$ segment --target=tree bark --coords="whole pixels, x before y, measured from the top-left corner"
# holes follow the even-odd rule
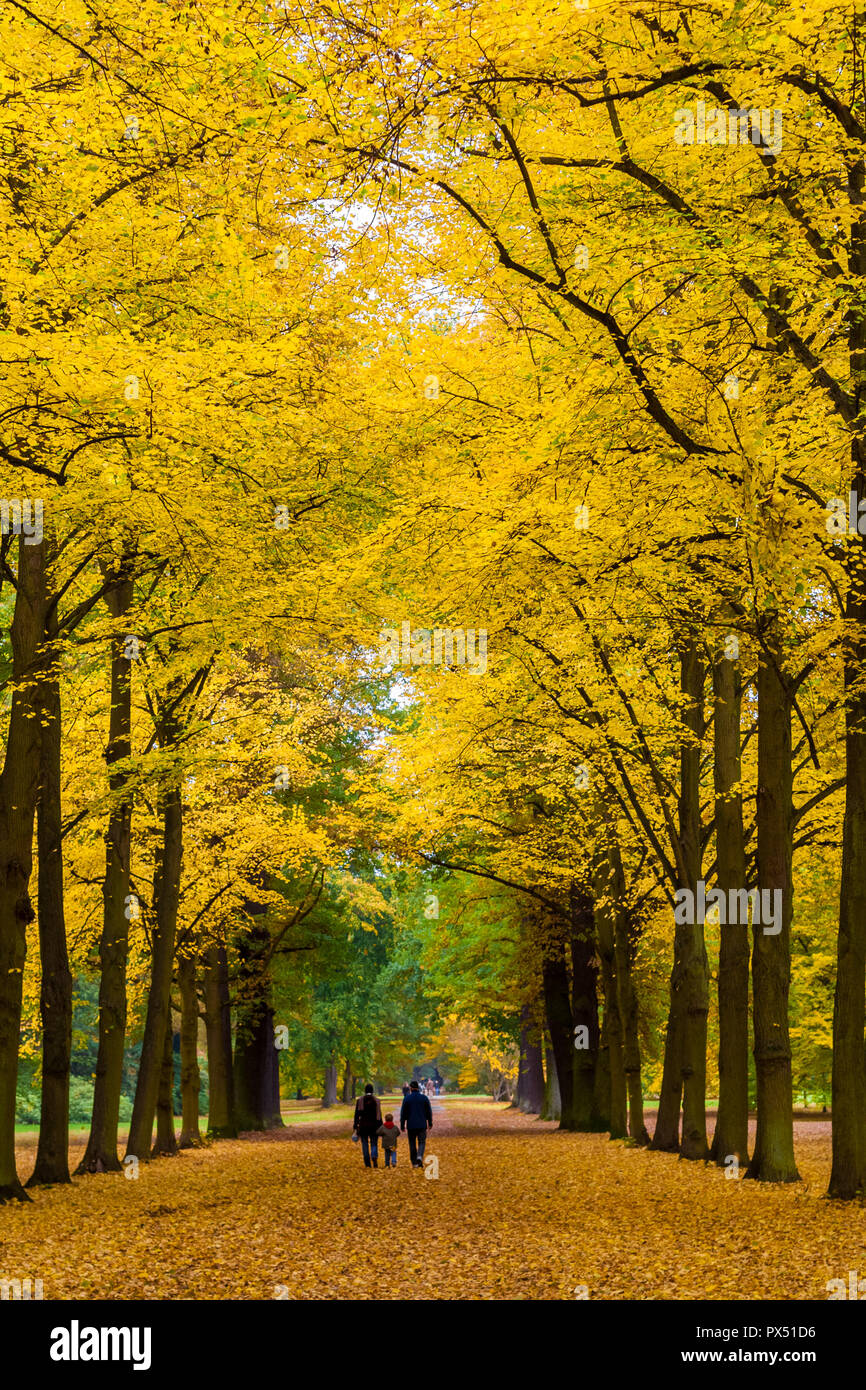
[[[204,987],[205,1019],[208,1059],[208,1121],[207,1138],[237,1138],[237,1128],[235,1124],[230,1001],[228,977],[227,952],[224,942],[209,946],[205,953]]]
[[[639,1146],[649,1145],[650,1139],[645,1123],[641,1072],[642,1066],[639,1033],[639,1008],[633,980],[631,959],[632,947],[631,919],[626,902],[625,879],[620,849],[615,839],[610,839],[609,847],[614,923],[614,964],[616,983],[616,994],[622,1030],[622,1052],[628,1104],[628,1136]]]
[[[720,928],[718,991],[719,1027],[719,1104],[710,1157],[721,1167],[732,1154],[744,1168],[748,1165],[749,946],[748,923],[727,923]],[[717,885],[724,893],[747,886],[742,804],[740,735],[741,689],[736,663],[717,653],[713,668],[714,712],[714,766]]]
[[[174,1069],[173,1034],[170,1011],[165,1031],[157,1104],[157,1130],[156,1141],[151,1152],[151,1157],[177,1155],[178,1147],[174,1124],[173,1097]]]
[[[42,684],[40,696],[41,728],[40,782],[37,809],[38,886],[38,921],[41,965],[40,1010],[42,1025],[42,1083],[39,1138],[35,1167],[26,1187],[71,1182],[68,1161],[69,1125],[69,1091],[72,1014],[72,975],[69,967],[64,910],[61,777],[62,722],[59,678],[53,669]],[[57,640],[57,608],[49,610],[46,619],[46,638],[50,644]],[[49,542],[46,536],[46,563],[50,556]]]
[[[249,1001],[238,1010],[234,1060],[236,1122],[239,1132],[259,1132],[266,1128],[263,1103],[264,1091],[263,1079],[266,1066],[266,1038],[268,1011],[264,1000]]]
[[[337,1103],[337,1069],[335,1063],[330,1063],[325,1066],[324,1091],[322,1104],[323,1108],[329,1108],[333,1106]]]
[[[545,1050],[545,1090],[543,1106],[540,1116],[541,1120],[559,1121],[561,1116],[561,1101],[556,1066],[555,1057],[551,1047],[547,1046]]]
[[[863,1047],[866,981],[866,697],[861,684],[866,662],[866,542],[858,530],[846,540],[846,639],[844,649],[846,783],[833,1032],[832,1107],[832,1168],[828,1193],[831,1197],[848,1200],[866,1194],[866,1066]],[[848,200],[855,211],[850,232],[849,270],[862,286],[866,270],[866,217],[863,212],[866,161],[855,157],[848,170]],[[860,416],[866,399],[866,321],[861,307],[851,306],[848,329],[850,373],[855,413]],[[866,503],[866,451],[860,430],[852,440],[851,453],[855,515],[860,517],[860,505]]]
[[[522,1098],[524,1086],[524,1079],[526,1048],[526,1021],[529,1013],[528,1006],[524,1004],[521,1009],[520,1030],[518,1042],[518,1069],[517,1080],[511,1104],[513,1108],[522,1109]]]
[[[342,1092],[342,1100],[343,1104],[347,1104],[351,1103],[353,1090],[353,1078],[350,1064],[346,1060],[345,1065]]]
[[[848,1201],[866,1194],[866,1070],[863,1043],[866,1009],[863,1002],[866,989],[866,698],[859,687],[866,664],[866,579],[863,537],[857,536],[846,543],[856,551],[858,564],[849,563],[849,590],[846,602],[847,643],[845,653],[846,787],[842,842],[842,859],[833,1026],[832,1107],[832,1164],[828,1196]],[[866,468],[860,468],[853,483],[857,502],[866,501]]]
[[[611,1080],[610,1049],[608,1035],[608,1019],[606,1009],[602,1014],[595,1084],[595,1101],[596,1109],[603,1121],[605,1130],[611,1131]]]
[[[268,1025],[265,1046],[265,1058],[263,1112],[266,1129],[284,1127],[281,1110],[279,1071],[279,1054],[275,1045],[274,1010],[269,1005],[268,1014]]]
[[[262,961],[262,955],[269,939],[267,931],[253,921],[249,929],[238,937],[237,948],[239,961],[236,1000],[236,1026],[234,1064],[236,1121],[239,1131],[257,1132],[267,1128],[266,1109],[272,1109],[268,1080],[269,1052],[274,1050],[273,1015],[270,1004],[270,981],[268,972]]]
[[[570,995],[564,943],[559,929],[555,926],[553,939],[546,940],[543,947],[542,974],[547,1024],[556,1065],[560,1094],[560,1129],[573,1130],[577,1127],[574,1105],[574,1057]]]
[[[709,1008],[709,975],[703,925],[695,911],[695,925],[685,927],[686,939],[683,1010],[684,1014],[681,1060],[683,1083],[683,1118],[680,1157],[692,1160],[705,1160],[709,1155],[706,1118],[706,1074],[707,1024]],[[705,672],[696,637],[691,633],[681,649],[681,688],[688,701],[683,713],[683,723],[688,732],[681,749],[681,773],[679,817],[682,880],[678,886],[696,891],[701,874],[700,746],[704,728],[703,703]]]
[[[584,1132],[604,1132],[607,1128],[605,1117],[597,1110],[595,1096],[595,1078],[599,1047],[599,1025],[595,928],[592,899],[573,882],[570,892],[572,983],[572,1033],[575,1129]],[[577,1035],[577,1028],[587,1029],[588,1047],[577,1047],[584,1034]]]
[[[680,1153],[685,1159],[704,1160],[709,1154],[706,1131],[706,1053],[709,998],[708,965],[704,941],[704,927],[695,910],[695,923],[675,924],[673,962],[663,1076],[657,1121],[651,1148]],[[692,892],[694,904],[701,872],[700,743],[703,733],[703,696],[705,673],[695,633],[688,633],[680,647],[680,688],[685,701],[681,718],[683,729],[680,757],[680,791],[678,803],[677,864],[677,887]],[[682,1102],[682,1138],[678,1143],[680,1098]]]
[[[788,1015],[790,975],[790,932],[793,904],[792,855],[793,806],[792,793],[791,690],[785,671],[775,615],[767,625],[758,659],[758,749],[757,840],[758,891],[782,892],[781,931],[766,935],[763,925],[753,923],[752,979],[757,1103],[756,1147],[746,1176],[764,1181],[783,1182],[799,1180],[793,1148],[792,1076]],[[859,1061],[863,1063],[863,1037],[859,1041]]]
[[[678,1004],[674,1007],[673,996],[680,988],[680,963],[678,958],[675,927],[674,963],[670,986],[671,998],[665,1034],[662,1081],[655,1125],[650,1147],[655,1151],[679,1152],[679,1127],[682,1095],[681,1044],[681,1021]]]
[[[130,895],[131,828],[132,806],[128,790],[129,772],[116,766],[131,756],[132,681],[130,660],[125,656],[125,637],[120,633],[111,640],[111,686],[108,743],[105,756],[112,798],[105,838],[106,860],[103,888],[103,924],[99,951],[100,971],[98,1046],[91,1125],[87,1147],[76,1174],[123,1171],[118,1156],[119,1107],[122,1089],[127,1007],[126,978],[129,924],[132,914]],[[130,610],[134,588],[131,578],[119,577],[116,586],[107,593],[106,602],[113,617],[119,620]]]
[[[198,1023],[199,1019],[198,996],[196,986],[196,960],[188,945],[178,953],[177,972],[181,1009],[180,1043],[181,1049],[181,1098],[182,1118],[179,1148],[184,1149],[202,1146],[199,1124],[199,1096],[201,1080],[198,1058]]]
[[[606,1126],[612,1139],[623,1139],[628,1136],[627,1093],[623,1052],[623,1036],[614,969],[614,915],[611,897],[609,869],[598,877],[595,910],[596,936],[601,967],[604,1001],[604,1025],[609,1083],[609,1118]]]
[[[17,588],[11,631],[13,685],[4,763],[0,779],[0,1203],[11,1200],[30,1201],[17,1176],[14,1139],[17,1077],[27,925],[35,918],[28,891],[32,865],[33,830],[40,771],[40,731],[37,713],[42,640],[44,635],[46,593],[43,545],[27,545],[23,535],[19,538]]]
[[[181,790],[177,785],[166,788],[163,799],[163,838],[158,851],[154,887],[155,917],[153,933],[153,957],[143,1042],[126,1155],[145,1163],[149,1159],[162,1064],[165,1029],[170,1026],[170,991],[178,909],[183,847],[183,818]]]
[[[515,1102],[523,1113],[541,1114],[545,1104],[545,1083],[543,1063],[543,1054],[540,1040],[536,1035],[530,1007],[526,1005],[522,1014],[521,1043],[521,1056],[518,1083],[519,1094],[515,1096]]]

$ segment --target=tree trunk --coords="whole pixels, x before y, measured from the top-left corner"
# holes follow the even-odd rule
[[[866,1010],[863,1005],[866,988],[866,697],[860,687],[866,663],[866,577],[864,573],[864,541],[859,535],[846,541],[856,555],[856,564],[849,562],[849,590],[846,605],[847,641],[845,651],[846,784],[833,1026],[832,1107],[832,1165],[828,1196],[848,1200],[866,1195],[866,1073],[863,1044]],[[853,484],[858,503],[866,500],[866,468],[859,469]]]
[[[680,1153],[683,1158],[705,1160],[709,1153],[706,1132],[706,1053],[709,998],[708,965],[704,941],[704,927],[695,910],[695,923],[675,923],[674,958],[670,984],[670,1001],[662,1085],[657,1122],[651,1148]],[[680,684],[685,703],[681,717],[683,729],[680,758],[680,786],[676,853],[678,889],[690,890],[696,907],[697,884],[701,873],[700,744],[703,733],[703,694],[705,673],[695,635],[690,633],[681,645]],[[682,1140],[678,1143],[680,1097],[682,1101]]]
[[[333,1106],[337,1103],[337,1069],[335,1063],[330,1063],[325,1067],[324,1091],[322,1104],[323,1108],[329,1108]]]
[[[540,1116],[541,1120],[559,1121],[561,1117],[561,1101],[556,1066],[555,1057],[551,1047],[547,1046],[545,1050],[545,1090],[543,1106]]]
[[[709,1008],[709,975],[703,924],[695,911],[695,925],[685,927],[686,937],[681,1064],[683,1083],[683,1118],[680,1157],[692,1160],[705,1160],[709,1155],[706,1118],[706,1076],[707,1024]],[[679,820],[682,877],[679,886],[697,892],[697,883],[701,876],[700,745],[704,728],[703,703],[705,672],[696,637],[691,634],[683,647],[681,658],[681,688],[688,701],[681,718],[687,732],[682,745]]]
[[[42,1025],[42,1080],[40,1126],[36,1164],[27,1186],[71,1182],[68,1163],[69,1121],[69,1086],[71,1051],[72,999],[72,977],[69,966],[65,926],[62,841],[61,761],[62,731],[60,684],[56,674],[51,674],[43,683],[40,699],[42,720],[39,793],[37,808],[38,883],[38,920],[41,968],[40,1009]],[[46,635],[50,642],[57,638],[57,613],[53,608],[47,617]]]
[[[623,1050],[623,1037],[614,969],[614,918],[609,871],[599,876],[595,910],[596,934],[600,961],[604,1000],[604,1023],[609,1081],[609,1119],[607,1125],[611,1139],[624,1139],[628,1136],[627,1097]]]
[[[719,1105],[710,1156],[723,1167],[732,1154],[745,1169],[748,1163],[749,948],[748,923],[725,923],[720,929],[718,992],[719,1026]],[[740,736],[741,688],[736,663],[717,654],[713,669],[714,709],[714,765],[717,886],[725,893],[746,886],[745,846],[742,813]]]
[[[866,659],[866,545],[859,530],[846,539],[847,592],[844,654],[846,783],[833,1035],[832,1108],[832,1167],[828,1195],[847,1200],[866,1194],[866,1068],[863,1049],[866,979],[866,697],[861,686]],[[866,218],[863,213],[866,161],[856,157],[848,169],[848,196],[854,215],[850,232],[849,271],[862,284],[866,272]],[[861,415],[866,397],[866,320],[859,304],[849,310],[849,362],[854,414]],[[856,517],[866,500],[866,452],[861,431],[853,438],[851,454]]]
[[[560,1129],[574,1130],[576,1126],[574,1107],[574,1046],[568,974],[563,941],[554,939],[545,941],[542,972],[547,1024],[556,1065],[560,1094]]]
[[[526,1048],[527,1024],[529,1012],[528,1005],[524,1004],[521,1009],[520,1022],[520,1030],[518,1044],[518,1069],[517,1080],[512,1100],[512,1108],[522,1109],[522,1098],[524,1086],[524,1079]]]
[[[226,947],[223,942],[209,946],[205,953],[204,993],[208,1062],[208,1122],[207,1137],[217,1139],[238,1137],[234,1114],[234,1098],[230,1004]]]
[[[597,1112],[603,1121],[605,1130],[611,1131],[611,1072],[607,1014],[604,1010],[601,1021],[599,1047],[595,1081],[595,1104]]]
[[[263,954],[269,940],[268,932],[253,921],[248,930],[238,937],[237,948],[239,961],[236,1000],[236,1022],[234,1063],[236,1120],[239,1131],[257,1132],[267,1128],[265,1110],[272,1108],[267,1079],[270,1050],[274,1050],[273,1017],[270,1002],[270,981],[267,968],[263,963]]]
[[[265,1046],[264,1090],[262,1108],[265,1127],[269,1129],[284,1127],[281,1111],[279,1072],[279,1054],[275,1046],[274,1009],[268,1006],[268,1023]]]
[[[151,1157],[177,1155],[178,1148],[174,1124],[173,1097],[174,1074],[173,1033],[171,1022],[171,1015],[169,1011],[165,1033],[157,1103],[157,1132],[156,1141],[151,1152]]]
[[[522,1016],[523,1024],[521,1031],[521,1057],[518,1086],[520,1095],[515,1097],[515,1102],[523,1113],[542,1114],[545,1104],[545,1084],[542,1047],[539,1039],[536,1035],[529,1006],[526,1005]]]
[[[612,839],[609,848],[614,921],[614,962],[617,1000],[622,1029],[622,1052],[628,1104],[628,1136],[639,1146],[649,1145],[650,1139],[645,1124],[642,1085],[638,1003],[632,975],[630,917],[626,902],[624,870],[619,845]]]
[[[595,927],[591,899],[573,883],[570,892],[572,983],[572,1032],[575,1129],[584,1132],[604,1132],[607,1126],[595,1103],[595,1078],[599,1046],[599,1026],[597,984],[597,966],[595,950]],[[589,1046],[577,1046],[585,1038]]]
[[[351,1103],[353,1091],[353,1079],[350,1064],[346,1060],[345,1065],[342,1092],[342,1100],[343,1104],[347,1104]]]
[[[145,1162],[149,1159],[162,1064],[165,1029],[170,1026],[170,992],[179,896],[183,847],[183,817],[181,791],[178,786],[170,786],[165,790],[163,805],[163,839],[158,851],[154,887],[155,917],[153,932],[153,958],[143,1041],[127,1150],[127,1154]]]
[[[665,1034],[662,1081],[653,1136],[650,1147],[655,1151],[674,1152],[679,1151],[679,1124],[682,1094],[681,1045],[681,1023],[678,1004],[674,1005],[674,996],[679,994],[681,974],[675,927],[674,962],[670,985],[671,1000]]]
[[[34,917],[28,890],[32,866],[33,829],[40,770],[40,734],[37,693],[40,657],[45,621],[45,579],[43,545],[27,545],[23,535],[19,539],[16,601],[11,629],[12,661],[12,694],[4,763],[0,779],[0,1201],[29,1200],[18,1178],[15,1157],[15,1107],[27,925]]]
[[[799,1180],[793,1149],[792,1078],[788,1015],[790,975],[790,931],[793,904],[792,853],[793,806],[792,794],[791,695],[774,616],[766,630],[758,661],[758,741],[757,856],[759,893],[782,891],[781,931],[766,935],[763,924],[753,923],[752,977],[757,1105],[757,1127],[754,1153],[746,1176],[765,1181],[782,1182]],[[863,1065],[863,1036],[859,1038],[858,1064]]]
[[[131,820],[132,806],[128,791],[129,770],[117,770],[116,764],[131,757],[132,664],[125,654],[125,637],[118,633],[111,641],[111,696],[106,762],[112,799],[105,838],[106,862],[103,889],[103,924],[99,951],[100,971],[98,1045],[91,1126],[87,1147],[76,1174],[123,1170],[118,1157],[119,1106],[122,1089],[127,1007],[126,980],[129,922],[134,914],[130,896]],[[105,597],[112,616],[119,620],[129,611],[133,596],[133,581],[123,578]]]
[[[246,1001],[238,1010],[234,1060],[236,1123],[240,1132],[258,1132],[266,1128],[263,1104],[264,1092],[263,1080],[266,1064],[266,1041],[268,1011],[264,1000]]]
[[[198,996],[196,986],[196,962],[189,945],[178,953],[177,971],[181,1008],[180,1042],[181,1048],[181,1097],[182,1119],[179,1148],[184,1149],[201,1146],[202,1142],[199,1125],[199,1096],[201,1081],[198,1059],[198,1023],[199,1019]]]

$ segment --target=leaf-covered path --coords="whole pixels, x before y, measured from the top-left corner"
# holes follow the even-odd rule
[[[585,1285],[590,1299],[715,1298],[825,1299],[827,1280],[866,1270],[866,1214],[860,1206],[831,1204],[823,1198],[829,1169],[829,1124],[816,1121],[796,1123],[797,1152],[803,1183],[776,1187],[726,1179],[721,1171],[591,1136],[559,1133],[555,1127],[489,1102],[449,1099],[437,1106],[429,1152],[439,1159],[438,1179],[409,1167],[406,1137],[401,1138],[397,1171],[365,1170],[345,1119],[293,1125],[283,1131],[223,1143],[146,1165],[135,1182],[118,1176],[76,1179],[72,1187],[38,1191],[33,1205],[0,1207],[0,1276],[42,1278],[45,1298],[272,1299],[287,1289],[289,1298],[571,1299]],[[32,1148],[24,1146],[22,1173],[32,1167]]]

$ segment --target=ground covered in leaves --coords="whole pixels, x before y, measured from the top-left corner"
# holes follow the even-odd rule
[[[72,1186],[36,1191],[33,1204],[0,1207],[0,1277],[42,1278],[45,1298],[271,1299],[279,1296],[304,1299],[573,1299],[585,1285],[589,1299],[826,1299],[826,1281],[866,1269],[866,1209],[824,1200],[829,1170],[829,1123],[799,1120],[795,1139],[802,1183],[779,1187],[727,1179],[722,1171],[592,1136],[570,1134],[491,1102],[447,1098],[435,1104],[435,1125],[428,1151],[438,1159],[438,1179],[409,1167],[405,1137],[400,1140],[397,1171],[365,1171],[346,1118],[297,1120],[283,1131],[229,1141],[144,1165],[137,1180],[108,1175],[74,1179]],[[22,1177],[32,1169],[36,1138],[24,1136],[20,1152]]]

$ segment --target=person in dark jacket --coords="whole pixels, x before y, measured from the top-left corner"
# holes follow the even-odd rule
[[[410,1161],[413,1167],[422,1167],[425,1147],[427,1130],[432,1128],[433,1122],[432,1110],[429,1099],[420,1093],[418,1082],[413,1080],[410,1084],[409,1092],[403,1101],[400,1116],[400,1129],[408,1134],[409,1151]]]
[[[353,1129],[358,1133],[362,1148],[365,1167],[370,1168],[372,1158],[372,1167],[378,1168],[378,1131],[382,1123],[381,1104],[374,1094],[373,1084],[366,1084],[364,1096],[357,1099],[354,1118]]]

